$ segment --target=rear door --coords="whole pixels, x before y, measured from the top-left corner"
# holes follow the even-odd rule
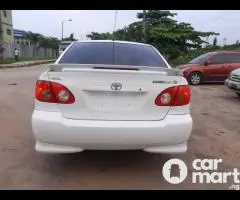
[[[230,72],[235,69],[240,68],[240,53],[237,53],[233,52],[231,53],[225,53],[227,54],[226,63],[224,65],[226,72],[225,80],[226,79]]]
[[[77,43],[69,48],[64,54],[58,64],[52,66],[48,73],[49,79],[59,83],[67,87],[73,94],[75,98],[75,103],[66,105],[64,104],[59,104],[60,111],[65,117],[73,119],[100,120],[161,120],[166,116],[169,110],[170,106],[155,106],[155,98],[165,89],[169,87],[179,85],[182,78],[179,74],[178,70],[169,69],[163,58],[150,46],[146,46],[133,44],[115,43],[113,48],[113,43],[101,43],[91,42],[89,43]]]
[[[217,54],[212,56],[209,60],[209,64],[207,66],[203,66],[203,69],[206,82],[207,81],[224,81],[226,76],[227,72],[225,65],[227,61],[226,60],[226,55],[223,53],[219,53]]]

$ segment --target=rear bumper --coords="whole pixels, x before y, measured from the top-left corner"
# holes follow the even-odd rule
[[[85,120],[74,120],[65,118],[58,112],[52,112],[40,111],[34,110],[32,117],[32,123],[33,133],[36,139],[36,144],[35,148],[38,152],[53,153],[69,153],[80,152],[84,150],[119,150],[142,149],[148,152],[161,153],[184,153],[187,149],[187,142],[190,136],[192,129],[192,119],[189,114],[183,115],[168,115],[164,120],[158,121],[107,121]]]
[[[240,93],[240,82],[233,81],[229,79],[226,79],[225,82],[224,82],[227,87],[233,91],[237,93]]]

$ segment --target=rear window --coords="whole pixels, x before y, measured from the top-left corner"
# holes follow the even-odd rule
[[[141,66],[163,67],[167,67],[167,66],[161,57],[152,47],[148,46],[133,44],[121,43],[101,42],[89,42],[84,43],[74,43],[63,56],[59,62],[59,63],[86,64],[109,64],[120,65]]]

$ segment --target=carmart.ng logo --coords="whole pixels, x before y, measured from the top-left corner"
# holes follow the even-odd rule
[[[164,165],[162,171],[163,176],[165,179],[167,181],[172,184],[177,184],[181,183],[186,179],[188,172],[186,164],[181,160],[179,159],[169,159]]]
[[[193,170],[190,175],[192,184],[193,183],[198,183],[202,184],[207,183],[218,184],[222,184],[229,183],[230,180],[233,183],[229,186],[229,189],[233,189],[238,190],[240,189],[240,173],[238,169],[239,168],[234,168],[233,171],[228,171],[230,170],[223,172],[219,171],[219,166],[223,161],[223,159],[208,159],[204,158],[206,159],[194,159],[192,163],[192,166]],[[188,174],[188,170],[186,164],[182,160],[178,159],[169,159],[164,165],[162,171],[163,176],[166,181],[172,184],[178,184],[183,182],[186,178]]]

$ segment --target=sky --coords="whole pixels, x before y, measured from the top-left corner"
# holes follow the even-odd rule
[[[72,32],[78,40],[86,39],[86,35],[92,32],[111,32],[113,31],[115,15],[116,10],[12,10],[13,18],[13,25],[14,29],[19,29],[39,33],[48,36],[58,37],[60,40],[62,33],[62,21],[65,20],[64,25],[64,37],[68,37]],[[197,31],[212,31],[220,33],[218,37],[218,44],[222,46],[224,38],[226,38],[226,44],[230,44],[234,43],[238,40],[240,40],[240,28],[239,24],[240,20],[240,10],[170,10],[178,14],[173,18],[180,22],[186,22],[191,24]],[[136,14],[142,10],[118,10],[117,13],[116,30],[138,20]],[[209,42],[211,43],[213,38],[209,38]],[[73,21],[66,21],[70,19]]]

